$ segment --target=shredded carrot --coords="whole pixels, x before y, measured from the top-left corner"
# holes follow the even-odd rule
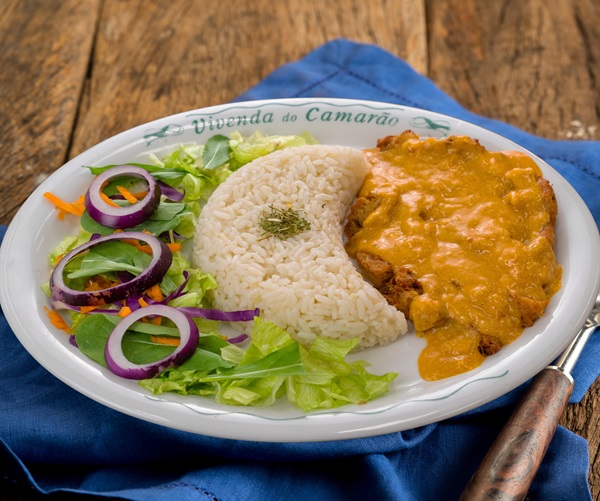
[[[138,300],[138,302],[141,307],[145,307],[149,305],[148,304],[141,296]]]
[[[161,344],[175,346],[179,346],[180,342],[180,340],[181,339],[167,336],[156,336],[152,335],[151,338],[152,341]]]
[[[105,289],[119,284],[119,282],[110,280],[100,276],[96,276],[92,279],[90,279],[85,283],[84,291],[96,291]],[[106,304],[104,303],[97,303],[100,304]]]
[[[156,284],[146,291],[146,294],[152,299],[158,301],[164,300],[164,296],[158,284]]]
[[[155,326],[160,326],[162,323],[162,317],[158,316],[156,316],[151,320],[152,324],[157,325]]]
[[[123,318],[130,314],[131,313],[131,309],[128,307],[127,306],[123,306],[119,311],[118,316]]]
[[[72,203],[67,202],[61,199],[57,196],[50,192],[46,192],[42,195],[48,200],[56,207],[58,211],[57,216],[59,219],[63,219],[66,212],[75,215],[80,216],[84,213],[84,208],[83,203],[80,203],[79,201]]]
[[[121,207],[116,203],[105,194],[102,192],[100,192],[100,197],[109,205],[115,207]]]
[[[138,199],[130,192],[125,187],[118,185],[116,187],[119,192],[124,198],[126,200],[131,204],[134,204],[138,202]]]
[[[134,197],[139,200],[140,200],[146,197],[148,193],[147,191],[142,191],[144,192],[140,192],[132,193],[133,197]]]
[[[141,243],[138,239],[123,239],[122,242],[132,245],[142,252],[152,256],[152,250],[150,246],[146,244]],[[177,252],[181,250],[181,243],[167,243],[167,245],[172,252]],[[147,234],[152,235],[152,233],[145,230],[142,232]]]
[[[76,210],[82,214],[85,210],[85,199],[84,195],[81,195],[77,200],[71,204],[76,208]]]
[[[132,245],[136,247],[140,245],[139,241],[135,239],[122,239],[121,241],[128,244]],[[116,234],[116,231],[115,232]]]
[[[53,326],[59,329],[64,331],[69,334],[72,331],[68,325],[59,313],[44,306],[44,310],[45,310]]]
[[[94,306],[81,306],[80,309],[80,313],[85,314],[86,314],[98,308],[100,306],[98,305]]]
[[[142,252],[146,253],[147,254],[152,255],[152,251],[150,246],[145,244],[141,244],[139,240],[135,239],[123,239],[122,242],[129,244],[133,246]]]
[[[150,246],[149,245],[139,244],[134,246],[136,247],[136,248],[142,252],[143,252],[149,255],[152,255],[152,250]]]

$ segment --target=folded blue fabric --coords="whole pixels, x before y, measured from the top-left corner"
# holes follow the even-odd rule
[[[79,394],[49,374],[21,347],[0,311],[0,396],[0,488],[14,483],[40,493],[75,492],[142,501],[165,500],[338,500],[367,499],[415,501],[456,499],[511,412],[526,384],[487,405],[445,421],[403,432],[362,439],[314,443],[259,443],[219,439],[169,429],[118,413]],[[237,100],[318,96],[368,99],[418,107],[451,115],[498,132],[536,153],[559,171],[580,193],[599,222],[600,198],[595,195],[600,189],[600,144],[596,142],[573,142],[544,140],[512,127],[468,112],[404,62],[377,47],[338,39],[322,46],[299,61],[282,67]],[[587,477],[589,467],[587,441],[560,426],[530,491],[529,500],[591,500]],[[600,373],[600,338],[592,338],[575,370],[576,388],[571,401],[579,400]],[[6,229],[0,226],[0,239]]]

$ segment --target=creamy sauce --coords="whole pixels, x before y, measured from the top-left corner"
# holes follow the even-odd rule
[[[406,140],[388,150],[373,149],[366,152],[372,168],[358,196],[376,195],[382,202],[365,220],[362,228],[347,244],[348,254],[355,257],[358,251],[366,251],[382,258],[395,266],[407,267],[414,271],[424,291],[411,302],[408,314],[418,335],[426,338],[427,344],[419,359],[419,371],[425,380],[438,380],[470,370],[480,365],[486,357],[478,349],[482,335],[494,336],[504,346],[518,338],[524,329],[524,305],[533,304],[541,312],[561,286],[561,268],[556,262],[552,242],[541,233],[551,222],[538,179],[542,176],[538,166],[526,155],[515,152],[490,152],[468,137],[455,137],[450,140],[421,139],[405,132]]]

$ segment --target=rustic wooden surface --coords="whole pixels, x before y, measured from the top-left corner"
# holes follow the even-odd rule
[[[388,0],[324,2],[320,0],[229,2],[214,0],[129,1],[123,0],[0,0],[0,157],[4,162],[0,174],[0,224],[8,224],[28,195],[48,175],[70,158],[104,139],[133,126],[174,113],[229,101],[281,65],[298,59],[326,41],[340,37],[377,44],[409,62],[419,72],[432,78],[438,86],[472,111],[513,124],[525,130],[552,139],[600,139],[600,3],[596,0]],[[590,484],[595,499],[600,499],[600,382],[595,383],[580,404],[569,406],[560,423],[589,440],[590,453]],[[27,493],[0,494],[0,501],[32,499]]]

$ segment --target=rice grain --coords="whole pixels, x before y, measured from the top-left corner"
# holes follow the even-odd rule
[[[360,348],[389,343],[407,331],[406,320],[401,312],[389,305],[383,296],[363,279],[343,248],[342,225],[347,211],[362,183],[369,166],[360,150],[338,146],[311,145],[280,150],[250,163],[234,173],[216,189],[201,213],[195,235],[193,259],[196,266],[214,276],[218,284],[215,294],[215,307],[225,310],[260,308],[262,317],[286,329],[301,343],[310,344],[317,335],[333,338],[346,339],[358,337]],[[270,205],[284,209],[291,208],[299,212],[311,225],[310,229],[283,241],[263,234],[258,222]]]

